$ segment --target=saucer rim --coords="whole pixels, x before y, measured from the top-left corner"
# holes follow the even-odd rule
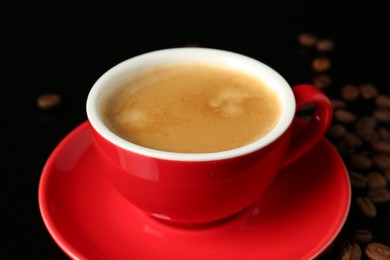
[[[75,248],[62,236],[61,237],[61,232],[57,229],[53,219],[49,217],[50,215],[45,197],[47,189],[44,189],[48,183],[51,170],[57,159],[59,154],[68,144],[74,137],[78,136],[81,132],[86,131],[83,129],[88,128],[89,123],[87,119],[86,121],[82,122],[75,127],[66,134],[65,137],[60,140],[54,148],[47,159],[42,169],[38,187],[38,201],[40,213],[44,223],[49,233],[58,246],[72,259],[87,259],[87,256],[85,256]]]
[[[89,122],[86,120],[75,127],[58,143],[49,156],[43,167],[38,189],[38,199],[40,212],[45,225],[50,234],[56,243],[67,255],[73,259],[82,259],[86,256],[76,248],[72,246],[70,242],[65,237],[61,236],[61,232],[56,227],[57,225],[50,216],[51,214],[48,208],[45,195],[47,189],[43,189],[47,185],[51,170],[58,157],[62,150],[68,146],[70,141],[84,131],[88,131]],[[352,193],[351,187],[349,184],[345,193],[348,199],[346,201],[346,206],[342,214],[343,218],[339,220],[340,223],[333,233],[332,237],[329,237],[328,242],[324,244],[320,250],[317,250],[316,254],[313,254],[311,259],[314,259],[322,255],[340,233],[346,222],[351,205]],[[348,182],[350,181],[347,174],[348,170],[345,164],[339,155],[336,149],[325,136],[320,142],[324,142],[325,145],[330,146],[339,157],[340,160],[343,167],[343,171],[346,175]],[[291,166],[288,166],[287,169]]]

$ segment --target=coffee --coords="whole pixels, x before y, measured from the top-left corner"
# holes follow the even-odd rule
[[[166,65],[143,72],[130,80],[122,82],[102,103],[101,112],[105,124],[115,133],[121,137],[141,146],[164,151],[190,153],[201,153],[225,151],[243,146],[257,140],[271,131],[278,121],[281,111],[281,105],[277,95],[262,82],[258,79],[246,73],[215,66],[204,64],[191,63],[185,64]]]

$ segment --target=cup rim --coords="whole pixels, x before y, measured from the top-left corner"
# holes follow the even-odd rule
[[[114,145],[123,149],[129,151],[149,157],[167,160],[182,161],[211,161],[227,159],[241,156],[252,153],[265,147],[272,143],[285,133],[292,122],[295,114],[296,105],[295,98],[290,85],[276,70],[256,59],[239,53],[226,50],[200,47],[178,47],[151,51],[131,57],[115,65],[101,75],[93,85],[90,90],[87,97],[86,107],[87,117],[90,124],[102,137]],[[102,91],[109,85],[113,83],[118,76],[124,76],[129,69],[138,70],[142,66],[144,62],[150,62],[155,58],[169,60],[175,60],[173,54],[184,56],[199,61],[211,61],[215,59],[223,60],[231,65],[240,67],[244,64],[249,68],[255,71],[261,71],[260,79],[273,88],[279,93],[281,108],[281,112],[279,120],[272,130],[260,139],[246,145],[233,149],[224,151],[207,153],[184,153],[163,151],[145,147],[132,143],[114,134],[103,122],[99,115],[99,101]]]

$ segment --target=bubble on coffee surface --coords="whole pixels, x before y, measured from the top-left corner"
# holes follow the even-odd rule
[[[239,89],[231,88],[228,87],[223,89],[213,98],[209,101],[209,105],[217,111],[221,113],[222,116],[226,117],[230,117],[242,115],[246,111],[242,105],[243,102],[248,98],[248,94],[244,92]]]
[[[143,111],[138,109],[133,109],[129,110],[124,110],[120,113],[116,115],[116,119],[121,125],[137,127],[143,127],[147,125],[150,121],[148,118],[147,114]]]

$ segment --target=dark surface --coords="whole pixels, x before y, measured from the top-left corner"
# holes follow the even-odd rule
[[[382,93],[390,94],[390,13],[383,3],[348,7],[342,9],[338,6],[330,6],[327,1],[314,6],[301,1],[286,5],[276,4],[268,9],[259,3],[255,13],[246,13],[256,7],[247,6],[242,10],[236,9],[238,16],[223,9],[205,13],[196,11],[196,15],[167,15],[151,18],[149,13],[134,9],[126,14],[111,13],[114,19],[109,21],[106,13],[93,13],[92,17],[84,17],[80,14],[69,12],[59,15],[56,9],[46,17],[28,10],[15,12],[12,19],[23,18],[16,26],[6,28],[3,35],[4,55],[2,62],[5,69],[2,90],[2,132],[1,206],[0,259],[67,259],[48,233],[40,215],[38,201],[38,188],[41,171],[49,154],[67,133],[86,119],[85,102],[89,89],[102,73],[121,61],[144,52],[171,47],[180,47],[189,43],[195,43],[205,47],[220,48],[244,54],[263,61],[281,73],[291,84],[310,83],[313,72],[310,65],[314,52],[302,49],[297,42],[297,35],[301,32],[308,32],[334,40],[336,49],[330,54],[333,64],[329,72],[334,82],[326,91],[329,95],[336,95],[344,83],[362,84],[367,83],[375,84]],[[390,205],[382,207],[380,213],[374,220],[365,220],[352,211],[336,242],[348,239],[350,230],[366,224],[373,230],[374,240],[390,245]],[[50,112],[41,111],[36,104],[37,96],[49,92],[59,93],[64,100],[59,108]],[[331,250],[321,259],[336,259],[335,252]],[[209,14],[219,15],[215,18],[205,21]],[[189,3],[185,10],[196,3]],[[136,12],[138,19],[132,17]]]

